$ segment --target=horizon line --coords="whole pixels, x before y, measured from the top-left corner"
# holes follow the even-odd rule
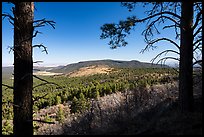
[[[33,65],[33,67],[52,67],[65,66],[71,64],[79,63],[79,62],[94,61],[106,60],[121,61],[137,61],[145,63],[150,63],[152,62],[140,61],[135,59],[127,60],[123,59],[125,60],[115,59],[91,59],[89,60],[81,60],[76,62],[64,63],[48,63],[42,64],[44,63],[38,63],[38,65]],[[178,63],[173,61],[171,61],[165,64],[166,65],[170,66],[177,65],[178,65]],[[12,67],[15,65],[7,64],[2,63],[2,67]]]

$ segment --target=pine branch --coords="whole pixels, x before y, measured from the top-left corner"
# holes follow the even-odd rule
[[[43,19],[34,21],[33,23],[37,23],[34,27],[34,28],[39,27],[45,26],[46,25],[50,25],[54,30],[55,28],[55,23],[57,22],[46,20],[45,18]]]
[[[15,107],[22,108],[20,106],[15,104],[9,100],[10,101],[2,102],[2,104],[4,104],[8,103],[8,105],[11,105]]]
[[[39,77],[35,75],[32,76],[42,81],[46,82],[47,83],[40,84],[34,87],[35,88],[39,86],[39,85],[52,84],[56,85],[56,86],[60,87],[58,84],[51,82],[48,81]]]
[[[40,71],[40,69],[34,69],[32,70],[39,71]]]
[[[173,24],[175,25],[164,26],[163,29],[175,27],[179,27],[180,26]]]
[[[197,64],[200,64],[198,65],[202,66],[202,60],[196,60],[193,64],[193,66]]]
[[[42,32],[36,31],[34,35],[33,34],[32,38],[36,37],[38,33],[41,34],[42,34]]]
[[[46,52],[46,54],[48,54],[47,47],[46,47],[42,44],[38,44],[40,45],[34,45],[31,47],[35,48],[36,47],[41,48],[41,47],[45,50],[42,50],[42,52]]]
[[[59,88],[60,86],[53,82],[45,82],[47,83],[42,83],[37,85],[33,87],[33,89],[41,86],[49,84],[53,85],[57,85]]]
[[[43,63],[43,61],[35,61],[32,63]]]
[[[153,29],[152,27],[154,27],[159,35],[159,32],[156,27],[155,24],[157,22],[161,20],[161,19],[164,20],[162,19],[167,19],[173,22],[174,24],[175,22],[175,25],[179,27],[181,25],[177,22],[179,21],[177,21],[172,18],[167,16],[162,15],[155,20],[150,23],[151,24],[147,23],[148,24],[149,24],[146,29],[142,32],[142,36],[143,34],[145,36],[145,40],[148,41],[149,41],[148,38],[148,36],[153,36],[152,28]],[[135,22],[137,22],[136,20]]]
[[[193,43],[194,46],[200,42],[202,42],[202,38],[201,38],[197,40]]]
[[[179,55],[180,53],[176,51],[172,50],[166,50],[164,51],[163,51],[155,56],[150,62],[152,62],[152,63],[159,57],[163,54],[165,54],[165,57],[167,53],[171,52],[175,53]]]
[[[202,21],[201,18],[202,20],[201,16],[202,18],[201,14],[202,16],[202,11],[201,11],[197,14],[196,21],[193,26],[192,29],[195,29],[197,26],[200,20]]]
[[[31,120],[27,120],[27,122],[33,122],[34,121],[43,123],[50,124],[57,124],[54,122],[49,122],[44,120],[40,120],[35,119]]]
[[[165,61],[168,59],[172,59],[178,61],[180,60],[178,58],[170,57],[165,57],[163,58],[159,60],[158,60],[156,64],[159,64],[160,61],[162,65],[162,61],[164,61],[163,65],[164,63],[165,65]]]
[[[202,32],[202,26],[200,26],[193,35],[193,37],[194,37],[201,32]]]
[[[12,17],[9,13],[5,13],[3,14],[2,15],[3,19],[2,19],[3,21],[6,17],[13,21],[14,21],[14,17]]]
[[[28,38],[24,39],[23,40],[19,42],[21,44],[26,41],[30,40],[37,36],[38,33],[43,34],[41,32],[37,31],[34,32],[36,33],[32,36]]]
[[[157,38],[159,39],[155,39],[151,41],[149,41],[145,48],[140,51],[140,53],[143,53],[151,47],[153,47],[153,43],[154,44],[161,41],[167,41],[171,43],[179,49],[180,49],[179,45],[170,39],[168,38]]]
[[[202,49],[202,47],[199,47],[203,45],[201,43],[198,43],[198,45],[197,46],[195,46],[195,48],[193,50],[194,53],[197,49],[200,49],[202,53],[202,50],[201,49]],[[201,49],[200,48],[201,48]]]
[[[45,95],[36,97],[37,98],[34,98],[33,102],[39,101],[38,100],[43,98],[49,94],[47,92]]]
[[[165,14],[174,16],[175,17],[179,19],[181,19],[181,16],[178,15],[172,12],[164,11],[166,12],[160,12],[147,17],[136,21],[139,22],[143,22],[151,18],[161,15]]]
[[[10,89],[14,89],[14,87],[7,85],[2,83],[2,86],[4,86]]]

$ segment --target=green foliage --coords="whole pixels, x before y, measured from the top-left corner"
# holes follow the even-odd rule
[[[57,115],[57,119],[55,119],[61,123],[63,123],[65,118],[63,109],[60,105]]]
[[[13,128],[7,119],[2,126],[2,135],[12,135],[13,133]]]
[[[83,93],[80,93],[80,95],[78,101],[78,108],[80,112],[82,112],[87,109],[88,105],[87,101]]]
[[[78,100],[74,95],[73,101],[72,99],[71,109],[71,113],[74,113],[79,112],[79,104]]]
[[[55,105],[57,105],[61,103],[61,97],[60,96],[56,96],[55,99]]]
[[[165,68],[151,68],[133,69],[129,69],[126,68],[122,69],[115,69],[117,70],[108,74],[98,74],[90,76],[82,77],[77,77],[69,78],[62,76],[53,77],[47,76],[41,77],[49,81],[57,84],[61,86],[59,88],[55,85],[47,85],[41,86],[34,88],[33,93],[33,98],[41,97],[44,96],[44,97],[39,99],[34,102],[33,108],[34,112],[39,110],[50,106],[69,102],[67,101],[71,101],[71,113],[79,113],[84,111],[89,108],[90,104],[88,104],[88,100],[95,98],[101,97],[106,95],[120,91],[129,90],[133,90],[139,87],[144,87],[160,83],[172,82],[170,77],[176,77],[177,73],[173,69]],[[10,89],[6,89],[6,87],[2,87],[2,102],[6,102],[2,104],[2,120],[13,120],[13,106],[9,102],[13,102],[13,91]],[[63,111],[59,109],[57,116],[57,120],[62,122],[64,118],[62,117],[64,116]],[[3,80],[3,84],[4,83],[8,85],[12,85],[13,80]],[[43,83],[37,79],[34,79],[34,86],[39,85],[37,84]],[[52,120],[47,114],[44,119],[48,122],[52,122]],[[8,125],[6,129],[4,126],[4,132],[8,131],[9,127]]]
[[[35,135],[37,131],[40,127],[37,123],[37,122],[34,121],[33,123],[34,135]]]
[[[45,122],[53,122],[53,119],[48,116],[48,114],[47,114],[44,119]]]

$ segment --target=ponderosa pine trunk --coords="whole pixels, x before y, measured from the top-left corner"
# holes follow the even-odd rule
[[[181,29],[180,27],[181,32],[180,51],[180,55],[179,74],[179,97],[180,105],[182,112],[188,112],[193,111],[193,67],[192,68],[193,60],[193,28],[192,30],[193,24],[193,1],[185,1],[187,2],[182,2],[181,9]]]
[[[15,2],[14,15],[14,70],[14,118],[13,123],[14,125],[13,129],[14,135],[33,135],[33,121],[32,123],[33,115],[33,108],[32,110],[33,105],[32,96],[33,78],[32,73],[33,75],[33,70],[32,49],[32,43],[33,29],[34,7],[34,3],[32,2]]]

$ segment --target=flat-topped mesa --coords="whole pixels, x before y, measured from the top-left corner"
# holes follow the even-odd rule
[[[142,62],[135,60],[128,61],[114,60],[94,60],[90,61],[81,61],[77,63],[75,63],[69,64],[65,66],[60,68],[50,70],[53,72],[58,72],[66,74],[74,71],[84,67],[99,65],[104,65],[108,66],[112,68],[120,68],[118,69],[123,68],[166,68],[170,67],[166,65],[154,64],[150,63]]]

